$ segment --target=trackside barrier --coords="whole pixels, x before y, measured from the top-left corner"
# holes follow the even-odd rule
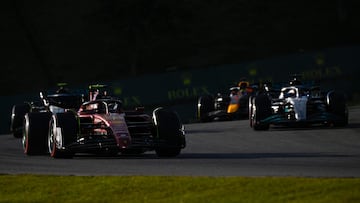
[[[262,82],[266,81],[279,82],[287,81],[290,74],[298,73],[303,75],[303,80],[308,80],[317,81],[324,90],[334,89],[345,92],[349,100],[354,101],[360,101],[360,86],[358,80],[360,73],[360,46],[351,46],[324,50],[308,53],[300,53],[282,56],[239,64],[233,64],[214,66],[203,69],[169,72],[161,74],[148,75],[120,80],[116,81],[104,82],[112,87],[113,94],[121,98],[126,107],[145,106],[148,112],[158,106],[166,106],[172,108],[177,111],[184,123],[195,122],[197,100],[201,95],[208,94],[214,94],[218,92],[228,94],[228,88],[240,81],[241,78],[245,78],[251,82]],[[0,119],[1,123],[0,134],[9,133],[10,114],[12,105],[18,103],[38,97],[38,92],[33,94],[13,96],[1,96],[2,105],[0,111]],[[83,88],[88,86],[88,84],[84,84]]]

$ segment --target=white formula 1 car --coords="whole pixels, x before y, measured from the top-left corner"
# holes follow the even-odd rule
[[[290,81],[290,85],[282,88],[278,94],[272,94],[268,91],[264,91],[256,96],[249,98],[249,114],[250,126],[255,130],[268,130],[271,124],[275,125],[292,126],[306,126],[318,124],[333,126],[344,126],[348,124],[348,109],[346,103],[345,95],[334,91],[330,91],[326,93],[322,93],[319,86],[308,86],[304,85],[295,77]]]

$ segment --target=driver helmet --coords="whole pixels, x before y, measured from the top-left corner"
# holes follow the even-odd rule
[[[238,86],[241,88],[239,89],[244,89],[249,86],[249,82],[245,81],[240,81],[238,84]]]

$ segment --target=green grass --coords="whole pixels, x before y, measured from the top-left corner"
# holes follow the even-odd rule
[[[341,202],[360,202],[360,178],[304,178],[286,177],[282,178],[268,177],[192,177],[126,176],[59,176],[37,175],[0,175],[0,202],[145,202],[169,202],[173,203],[182,202],[214,202],[218,203],[225,202],[306,202],[330,202],[334,203]]]

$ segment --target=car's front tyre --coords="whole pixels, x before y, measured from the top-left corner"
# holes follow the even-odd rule
[[[75,141],[78,131],[78,123],[76,117],[73,113],[68,112],[66,113],[59,113],[53,115],[50,121],[50,125],[48,135],[48,149],[51,157],[56,158],[72,158],[74,154],[68,149],[65,147],[71,142]]]
[[[186,143],[185,138],[183,126],[176,112],[168,110],[162,108],[158,108],[154,110],[153,115],[154,124],[156,133],[155,138],[157,142],[155,149],[156,154],[160,157],[174,157],[180,154],[182,148],[184,148]]]
[[[265,94],[260,94],[254,98],[253,103],[252,114],[250,118],[251,119],[250,124],[253,128],[254,130],[259,131],[269,130],[270,125],[268,124],[270,123],[263,123],[260,121],[272,115],[271,106],[271,101],[267,95]]]

